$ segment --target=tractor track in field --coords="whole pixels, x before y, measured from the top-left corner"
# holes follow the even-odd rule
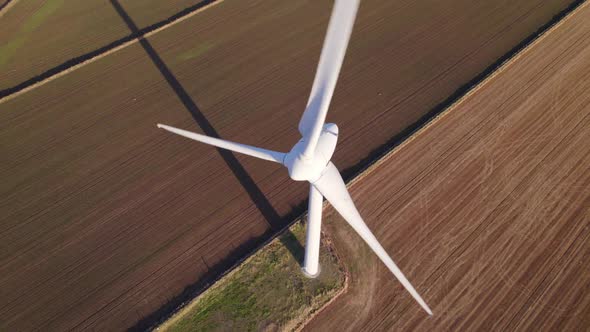
[[[373,152],[374,156],[369,157],[367,161],[360,164],[359,168],[351,168],[343,170],[346,186],[350,187],[375,171],[382,164],[388,161],[402,148],[445,117],[449,112],[458,107],[481,89],[486,87],[488,83],[512,64],[528,53],[532,46],[542,41],[553,30],[559,27],[583,5],[588,0],[577,0],[536,31],[468,83],[459,89],[446,100],[435,108],[429,113],[381,148]],[[208,285],[213,285],[244,262],[256,252],[261,249],[307,214],[306,209],[303,214],[299,214],[294,218],[281,230],[255,249],[213,281]],[[299,330],[304,329],[307,323],[312,321],[349,290],[350,275],[345,265],[345,285],[342,290],[319,310],[308,317]],[[156,327],[176,312],[186,303],[199,296],[202,292],[199,292],[182,300],[182,304],[172,310],[165,312],[163,316],[143,326]],[[335,253],[338,257],[338,249],[331,243],[335,250]],[[330,204],[324,201],[324,209]],[[325,234],[322,236],[330,238],[330,235]]]
[[[349,165],[355,165],[348,168],[344,167],[344,175],[345,179],[353,179],[348,184],[355,182],[364,177],[366,173],[372,172],[371,168],[376,164],[381,163],[384,158],[390,159],[388,156],[395,148],[401,144],[407,144],[404,142],[413,140],[415,133],[422,130],[421,128],[427,127],[437,120],[439,116],[444,116],[444,110],[457,101],[461,102],[461,98],[466,94],[470,94],[479,89],[480,83],[496,75],[496,70],[508,61],[512,61],[519,56],[519,52],[523,50],[528,45],[533,41],[543,36],[544,32],[551,26],[560,20],[564,16],[583,2],[584,1],[576,1],[558,15],[551,19],[549,23],[546,24],[533,33],[529,35],[528,34],[535,29],[542,23],[538,23],[532,28],[528,30],[512,42],[506,48],[502,48],[502,53],[498,52],[491,58],[472,72],[470,72],[469,78],[480,72],[475,78],[459,88],[442,102],[433,108],[430,106],[423,111],[432,110],[422,117],[419,116],[426,113],[420,111],[420,115],[415,117],[412,121],[419,119],[407,128],[401,131],[396,130],[397,135],[390,139],[380,139],[378,144],[371,147],[378,147],[376,150],[366,149],[368,157]],[[139,322],[139,326],[148,326],[156,320],[166,314],[166,311],[171,310],[177,303],[190,298],[199,292],[200,286],[204,286],[201,284],[197,284],[193,285],[189,283],[190,287],[187,287],[188,291],[186,292],[181,292],[178,297],[175,296],[169,299],[168,303],[163,302],[164,306],[162,310],[158,310],[152,315],[148,314],[153,312],[146,309],[141,310],[141,315],[146,315],[146,311],[148,316],[140,316],[138,312],[138,318],[145,317],[146,319]],[[126,315],[132,315],[135,313],[126,313],[121,309],[124,305],[116,304],[122,306],[120,308],[113,305],[109,307],[109,315],[111,315],[111,309],[113,316],[123,317]],[[83,322],[80,324],[87,324],[79,327],[84,327],[100,325],[101,315],[97,314],[98,315],[88,316],[96,323],[89,323]],[[258,242],[257,245],[240,251],[241,255],[239,258],[243,258],[245,256],[249,256],[248,252],[252,253],[254,249],[260,246]],[[119,50],[137,41],[141,41],[147,35],[136,37],[136,39],[117,49]],[[126,107],[120,107],[123,113],[130,104],[122,100],[121,101],[121,105]],[[90,62],[94,62],[95,58],[86,63],[82,64],[78,67],[70,69],[72,70],[77,69]],[[59,317],[57,321],[62,322],[67,321],[67,317]],[[437,102],[449,95],[446,91],[445,94],[439,98],[437,98]],[[127,304],[135,301],[133,297],[129,296],[130,300],[125,300]],[[221,264],[226,272],[232,270],[225,265]],[[15,96],[11,95],[0,101],[14,98]],[[542,22],[546,22],[551,16],[547,15]],[[135,294],[136,289],[132,289],[128,294]],[[461,83],[458,83],[452,86],[454,90]],[[154,87],[148,84],[144,87],[150,89]],[[277,234],[268,234],[268,236],[274,238]],[[44,81],[39,83],[36,87],[48,82]],[[156,285],[155,289],[160,286],[154,281],[153,285]],[[171,265],[171,268],[177,268],[179,265]],[[215,280],[215,275],[207,281]],[[199,89],[197,88],[191,88],[191,92]],[[177,275],[187,274],[187,272],[181,272]],[[149,277],[141,280],[148,280],[148,278],[152,278],[152,274]],[[160,281],[155,276],[152,280]],[[8,104],[16,108],[17,109],[12,102]],[[185,259],[179,255],[178,260]],[[498,59],[499,54],[505,54],[500,58]],[[210,105],[208,107],[213,108],[216,104]],[[503,52],[508,49],[510,49],[507,54]],[[18,91],[19,95],[26,91]],[[168,296],[172,296],[169,294],[179,294],[175,293],[169,292]],[[516,44],[518,45],[511,49],[509,48]],[[166,89],[160,89],[157,91],[166,91]],[[232,116],[231,108],[229,114],[228,116]],[[289,218],[285,218],[286,221],[294,219]],[[151,31],[149,35],[155,33],[155,31]],[[43,89],[38,90],[39,93],[45,90]],[[135,96],[129,94],[130,99]],[[528,35],[521,43],[522,38]],[[181,76],[180,81],[185,83]],[[232,262],[234,263],[241,259],[237,259]],[[557,10],[551,12],[551,14],[556,13]],[[493,63],[486,68],[485,66],[491,63]],[[37,92],[30,94],[33,95],[37,95]],[[111,50],[111,53],[115,52],[117,50]],[[460,81],[463,82],[468,81],[465,79]],[[392,134],[388,134],[387,138],[389,138]],[[200,257],[206,256],[207,252]],[[65,73],[61,73],[58,75],[65,75]],[[134,114],[129,111],[130,116]],[[124,293],[118,291],[116,294]],[[52,80],[58,77],[52,77],[51,80]],[[214,240],[208,240],[209,242],[213,242]],[[234,265],[228,263],[230,267]],[[162,302],[157,305],[162,306]],[[216,276],[222,275],[224,273],[221,273]],[[303,211],[300,208],[298,212]],[[231,214],[230,217],[225,216],[230,220]],[[202,273],[198,271],[193,273]],[[161,301],[159,298],[155,301]],[[564,3],[564,7],[568,4]],[[125,53],[126,52],[121,52],[118,54]],[[31,87],[28,91],[35,87]],[[215,121],[219,121],[218,117]],[[206,261],[204,265],[208,265]],[[152,286],[151,282],[148,286]],[[121,303],[125,303],[122,299]],[[72,75],[77,77],[77,74]],[[231,135],[231,131],[230,133],[226,135]],[[384,145],[380,143],[385,142]],[[224,255],[226,253],[219,253]],[[26,95],[24,98],[28,98]],[[117,123],[115,120],[113,123]],[[535,1],[534,3],[539,3]]]
[[[580,250],[581,244],[585,243],[583,240],[587,236],[587,227],[577,225],[574,221],[575,219],[581,217],[577,214],[575,204],[572,204],[574,207],[572,208],[572,217],[558,220],[564,229],[571,230],[571,239],[568,236],[562,254],[546,259],[549,261],[551,259],[556,260],[554,265],[549,265],[547,268],[543,268],[543,265],[538,265],[542,267],[531,267],[530,269],[539,269],[539,272],[547,272],[546,276],[540,275],[538,284],[530,290],[530,294],[526,291],[519,294],[516,292],[519,301],[523,302],[518,309],[516,314],[509,315],[510,310],[498,307],[498,303],[494,306],[492,301],[483,301],[479,306],[487,306],[486,311],[476,307],[471,308],[469,305],[452,309],[450,304],[440,300],[444,296],[445,297],[454,292],[463,292],[464,295],[467,291],[462,289],[469,289],[469,287],[462,288],[452,282],[449,287],[456,287],[458,291],[452,288],[446,290],[445,287],[437,287],[437,286],[426,287],[425,284],[438,284],[431,281],[443,278],[443,284],[450,281],[444,279],[444,272],[442,272],[441,266],[445,264],[457,266],[456,265],[468,265],[472,263],[472,261],[459,261],[458,259],[465,255],[471,255],[479,259],[480,256],[484,256],[485,250],[476,245],[475,249],[467,250],[469,243],[476,242],[476,239],[480,239],[480,241],[487,241],[482,239],[488,238],[488,241],[495,241],[489,236],[476,236],[479,233],[480,235],[486,231],[480,229],[494,228],[489,225],[494,225],[494,213],[499,214],[506,212],[499,208],[507,205],[512,201],[522,203],[524,211],[535,210],[535,213],[539,213],[536,209],[539,206],[527,207],[527,201],[526,197],[524,199],[525,204],[521,195],[517,195],[512,193],[525,190],[526,186],[537,183],[544,183],[543,180],[549,181],[551,177],[549,176],[542,180],[542,176],[536,174],[538,178],[541,178],[540,182],[533,182],[531,179],[534,177],[535,173],[551,172],[548,170],[550,166],[546,166],[546,170],[544,164],[551,164],[553,162],[553,167],[559,168],[560,163],[554,161],[549,157],[554,155],[559,155],[560,149],[558,147],[568,146],[568,148],[563,148],[563,151],[566,151],[569,148],[571,151],[575,151],[575,148],[571,148],[571,146],[577,146],[574,143],[564,144],[567,138],[573,137],[573,133],[576,132],[581,135],[578,135],[578,141],[582,139],[584,123],[587,124],[588,116],[581,113],[578,116],[577,121],[575,116],[572,115],[569,118],[570,126],[563,126],[562,128],[559,124],[551,126],[552,128],[547,129],[540,120],[536,131],[530,131],[529,133],[523,134],[526,130],[514,131],[521,135],[530,135],[532,138],[535,138],[535,132],[544,132],[538,128],[544,128],[550,132],[551,129],[556,135],[559,135],[556,140],[551,140],[552,136],[549,133],[548,136],[543,138],[548,141],[555,141],[552,146],[546,150],[546,154],[540,160],[535,160],[535,158],[531,158],[537,154],[532,153],[528,158],[519,158],[517,160],[507,159],[508,164],[513,163],[527,162],[528,164],[530,160],[530,171],[522,174],[522,179],[514,186],[488,215],[485,208],[479,209],[477,211],[483,210],[484,220],[478,227],[473,229],[472,232],[465,232],[465,241],[452,250],[449,250],[449,256],[444,261],[435,259],[433,261],[429,261],[428,254],[423,256],[422,259],[417,261],[423,261],[425,264],[432,264],[432,274],[422,272],[425,276],[422,282],[415,282],[419,288],[422,287],[424,293],[430,293],[432,299],[430,301],[438,304],[433,304],[436,307],[438,305],[439,309],[435,308],[435,314],[438,315],[427,319],[424,319],[423,313],[419,309],[415,309],[418,306],[406,295],[396,296],[396,300],[404,302],[403,305],[397,306],[385,297],[374,303],[372,303],[373,308],[377,308],[369,315],[353,322],[350,317],[350,312],[348,310],[355,307],[351,305],[352,300],[350,298],[348,300],[344,299],[327,310],[331,316],[325,315],[322,318],[320,314],[317,320],[311,323],[311,328],[308,329],[334,329],[338,323],[331,322],[344,322],[348,329],[354,326],[355,329],[412,329],[417,330],[417,327],[422,327],[423,330],[431,330],[433,327],[440,328],[445,326],[443,329],[453,328],[454,329],[466,326],[459,325],[473,323],[483,324],[479,326],[480,329],[485,326],[490,329],[491,325],[484,325],[491,320],[489,317],[493,317],[494,322],[499,322],[498,324],[507,324],[507,326],[519,326],[523,322],[530,324],[533,320],[545,319],[546,321],[553,318],[561,318],[563,324],[579,327],[584,325],[584,321],[588,320],[583,318],[584,311],[587,313],[588,307],[573,307],[578,311],[578,316],[582,318],[579,319],[574,316],[564,315],[559,313],[563,311],[563,308],[556,304],[549,304],[549,300],[546,298],[539,302],[540,293],[558,294],[559,290],[554,290],[564,281],[556,276],[554,271],[559,265],[558,262],[563,261],[565,265],[572,265],[571,262],[575,260],[572,259],[573,256],[579,261],[583,261],[583,257],[581,258]],[[570,39],[565,47],[557,43],[556,40],[560,40],[557,37],[561,33],[562,40],[565,40],[563,36],[567,36],[567,29],[566,32],[558,30],[566,23],[571,23],[574,26],[583,26],[583,16],[576,17],[576,14],[588,16],[588,3],[585,2],[568,13],[564,18],[552,25],[551,28],[522,51],[509,60],[500,68],[478,85],[456,101],[447,109],[437,117],[421,128],[413,135],[405,140],[397,147],[367,168],[366,171],[360,174],[348,183],[349,185],[356,184],[355,187],[358,193],[359,187],[375,188],[377,186],[374,184],[371,186],[369,183],[375,182],[375,178],[383,177],[387,172],[381,168],[390,164],[393,169],[399,169],[399,165],[402,163],[400,160],[407,160],[407,156],[404,155],[409,153],[408,150],[423,151],[424,149],[423,145],[427,145],[436,136],[429,129],[432,128],[437,134],[442,134],[443,132],[440,127],[445,126],[445,120],[447,123],[462,123],[459,120],[461,117],[466,117],[464,111],[476,105],[482,105],[481,103],[474,103],[473,100],[477,98],[476,96],[485,95],[487,91],[502,91],[502,83],[498,83],[497,80],[506,80],[504,76],[501,75],[514,75],[515,68],[535,67],[525,62],[526,57],[533,57],[538,60],[541,57],[539,54],[545,54],[538,48],[545,47],[546,49],[551,49],[552,43],[556,43],[553,56],[556,57],[548,63],[557,64],[564,60],[563,57],[567,58],[565,64],[570,65],[569,61],[576,63],[576,60],[571,60],[575,58],[577,53],[571,51],[583,41],[588,32],[580,34],[580,30],[573,30],[572,33],[580,34],[579,38]],[[542,89],[552,90],[561,90],[554,93],[570,94],[570,103],[564,103],[563,107],[577,108],[580,113],[582,111],[585,104],[586,110],[588,106],[587,103],[572,106],[571,100],[575,100],[575,96],[586,89],[583,88],[583,84],[575,85],[581,87],[580,91],[572,91],[571,89],[565,89],[560,87],[560,81],[555,80],[551,81],[552,85],[548,88],[542,84],[544,81],[541,76],[546,79],[551,78],[551,73],[547,74],[548,77],[542,75],[547,72],[555,72],[560,70],[559,65],[550,66],[548,65],[544,68],[538,68],[534,72],[537,73],[534,80],[537,87],[541,86]],[[407,224],[417,225],[419,221],[427,222],[431,225],[424,226],[424,229],[434,229],[437,228],[437,231],[443,233],[440,226],[431,224],[442,219],[442,218],[421,218],[421,214],[416,217],[416,215],[406,212],[413,209],[405,209],[404,204],[409,204],[407,201],[400,201],[394,200],[393,203],[390,203],[392,206],[397,206],[396,211],[401,211],[393,217],[394,220],[413,218],[417,220],[408,221]],[[505,231],[503,234],[512,240],[513,242],[520,243],[517,240],[526,239],[522,242],[525,246],[527,243],[537,243],[532,238],[527,238],[527,236],[539,236],[538,234],[533,235],[534,231],[527,233],[527,227],[531,227],[531,224],[527,225],[526,218],[517,219],[518,222],[522,223],[523,230],[515,231],[511,229],[507,232]],[[354,250],[346,247],[351,241],[347,237],[350,232],[337,229],[334,225],[331,228],[333,232],[338,233],[332,237],[336,238],[340,246],[344,247],[344,252],[342,256],[348,255],[349,258],[347,263],[356,266],[357,269],[359,264],[352,261],[357,259],[356,257],[352,258],[357,252]],[[550,187],[543,187],[542,185],[536,191],[530,189],[527,191],[532,198],[530,201],[534,202],[532,204],[553,204],[552,202],[546,202],[548,198],[551,199],[551,194],[541,197],[538,193],[543,191],[552,192],[553,190],[549,190]],[[375,289],[382,289],[382,286],[371,289],[357,280],[356,285],[351,285],[353,295],[348,295],[358,301],[358,297],[366,294],[375,294]],[[493,295],[488,295],[493,292],[486,293],[487,289],[494,289],[493,287],[473,288],[469,290],[472,292],[484,292],[471,298],[469,296],[463,296],[463,300],[479,303],[475,298],[483,298],[483,295],[493,297]],[[556,177],[552,180],[560,183],[557,188],[575,193],[579,188],[576,188],[577,181],[561,183],[563,179]],[[527,150],[523,148],[524,144],[514,144],[514,140],[509,140],[510,145],[508,147],[503,147],[502,145],[493,145],[490,149],[499,148],[497,153],[500,155],[511,149],[523,149],[526,152]],[[512,277],[516,280],[508,279],[507,286],[516,286],[517,289],[527,284],[529,278],[517,279],[517,277],[509,275],[507,271],[503,277],[510,278]],[[407,261],[407,257],[411,255],[408,252],[414,253],[422,250],[417,248],[419,245],[415,244],[417,241],[407,241],[413,244],[409,245],[412,248],[401,252],[405,252],[406,256],[400,255],[398,259],[403,261],[404,259]],[[580,56],[577,61],[578,70],[566,69],[564,71],[567,72],[569,70],[581,76],[573,82],[579,82],[585,81],[580,67],[584,68],[579,63],[583,58]],[[447,151],[441,154],[441,156],[446,154],[448,159],[441,163],[452,166],[456,164],[450,158],[453,154],[461,154],[462,152],[452,151],[452,152]],[[478,320],[469,316],[476,316],[477,313],[488,313],[494,310],[497,311],[496,313],[490,314],[487,320],[477,321]],[[379,283],[383,284],[383,272],[376,273],[363,273],[357,272],[357,274],[362,274],[364,276],[373,275],[373,279],[379,280]],[[456,211],[461,211],[461,207],[450,209],[447,211],[440,212],[444,217],[445,213],[448,213],[456,217],[463,215]],[[577,167],[584,162],[574,163],[562,167],[568,166],[575,168],[578,174],[582,174],[583,177],[584,172],[581,167]],[[462,186],[461,190],[467,188],[468,195],[482,195],[482,192],[472,191],[469,185]],[[540,140],[529,140],[527,146],[537,145],[545,148]],[[481,128],[474,128],[472,124],[469,127],[472,128],[472,134],[476,136],[487,131],[481,131]],[[442,176],[444,180],[446,172],[450,171],[437,163],[437,166],[443,169],[441,175],[431,175],[430,178],[435,178],[435,176]],[[515,93],[522,96],[533,95],[536,90],[531,88],[532,91],[520,91],[521,93]],[[400,183],[408,186],[411,184],[418,187],[414,180],[400,180]],[[426,195],[430,195],[430,192],[413,187],[411,191]],[[448,185],[452,180],[441,181],[440,184],[444,188],[446,186],[456,189],[457,187]],[[399,196],[415,195],[407,192],[401,193],[401,189],[397,188],[397,185],[391,185],[398,190]],[[482,275],[477,270],[479,267],[474,263],[475,267],[473,272],[477,279]],[[544,310],[555,310],[556,312],[550,315],[539,314],[538,312],[543,312]],[[537,108],[547,107],[552,108],[550,103],[539,102],[540,105]],[[503,312],[506,316],[504,320],[501,320],[493,314],[499,315],[497,312]],[[393,226],[383,226],[384,221],[379,221],[379,226],[385,229],[391,229]],[[588,274],[577,279],[587,284]],[[498,108],[508,112],[515,108],[505,107],[502,101],[503,106]],[[575,267],[570,268],[569,273],[572,275],[581,275],[576,273]],[[454,204],[460,204],[465,202],[458,203],[450,198],[447,203],[452,206]],[[568,303],[568,297],[565,294],[562,299],[559,300],[562,303]],[[396,317],[399,322],[393,322],[383,317]],[[582,201],[578,202],[581,207],[579,211],[583,211],[583,207],[588,205]],[[436,202],[436,199],[445,200],[445,198],[436,197],[433,194],[432,201]],[[484,152],[484,157],[492,159],[495,157]],[[398,241],[389,240],[390,243],[396,243],[398,247],[402,244]],[[371,301],[363,301],[363,305],[371,306]],[[531,215],[534,221],[535,216],[542,221],[543,218],[535,214]],[[519,102],[534,110],[535,106],[527,106],[527,102]],[[540,247],[548,250],[553,247],[549,245]],[[463,181],[460,176],[456,176],[455,181]],[[423,139],[421,144],[420,141],[415,140],[420,137],[428,137]],[[423,238],[430,238],[432,234],[430,233],[423,236]],[[436,289],[437,296],[432,295],[432,289]],[[465,163],[471,166],[471,172],[474,168],[473,163]],[[562,170],[565,173],[567,173],[569,177],[573,172]],[[521,118],[515,118],[524,123],[528,122]],[[343,319],[334,319],[334,316],[342,316]],[[582,146],[578,149],[583,151],[588,149]],[[392,290],[391,293],[397,295],[400,292]],[[529,313],[537,311],[537,317]],[[388,271],[383,268],[384,274],[389,275]],[[514,293],[508,293],[506,297],[513,296]],[[382,215],[379,214],[371,219],[376,219]],[[462,151],[466,154],[472,153],[467,150]],[[483,176],[483,178],[490,176],[491,172]],[[384,306],[390,306],[385,310],[381,310]],[[448,220],[453,220],[453,218],[443,219],[450,223]],[[375,171],[380,170],[381,174],[376,174]],[[501,255],[490,255],[494,257],[501,257]],[[459,315],[452,315],[458,310]],[[577,249],[573,250],[574,245],[577,244]],[[477,329],[476,326],[471,326],[471,329]],[[365,268],[372,266],[370,262]],[[393,159],[392,157],[395,155],[399,158]],[[366,179],[365,182],[360,182],[361,179]],[[552,217],[558,218],[558,213]],[[520,321],[515,318],[520,315]],[[588,192],[584,191],[578,193],[583,194]],[[555,287],[552,289],[548,286],[553,285]],[[561,73],[561,75],[568,77],[568,75]],[[511,224],[515,220],[509,219]],[[453,262],[453,258],[457,260],[450,264],[448,262]],[[543,325],[528,325],[531,326],[543,326]],[[506,102],[511,104],[514,100]],[[435,248],[434,250],[441,250],[441,248]],[[467,181],[469,184],[474,184],[468,180]],[[547,100],[547,94],[543,95]],[[526,111],[520,110],[520,112],[526,113]],[[342,313],[348,313],[349,317]],[[527,100],[525,96],[521,99]],[[552,111],[556,112],[554,106]],[[471,157],[472,159],[477,159],[477,157]],[[367,175],[375,174],[373,177]],[[562,198],[561,196],[557,201],[560,201]],[[544,211],[548,213],[551,209]],[[419,271],[420,268],[413,267]],[[543,114],[543,111],[539,111],[540,114]],[[430,244],[436,247],[437,244]],[[456,303],[453,303],[453,307],[456,306]],[[479,315],[486,317],[486,314]],[[515,86],[520,87],[520,83]],[[581,156],[584,152],[579,152]],[[417,182],[423,181],[421,178]],[[584,188],[584,184],[579,187]],[[570,157],[575,155],[573,152]],[[483,198],[479,201],[484,202]],[[478,139],[472,139],[473,142]],[[537,201],[535,199],[544,199]],[[456,221],[461,218],[455,218]],[[588,28],[586,24],[586,32]],[[483,183],[483,179],[479,184]],[[488,193],[484,191],[486,196]],[[433,207],[435,203],[431,203]],[[493,227],[501,227],[497,225]],[[487,230],[488,234],[491,230]],[[447,270],[446,274],[450,274]],[[354,324],[362,324],[355,326]],[[488,121],[493,124],[493,121]],[[561,240],[561,237],[556,237]],[[572,165],[579,165],[574,167]],[[354,281],[354,274],[352,277]],[[394,325],[398,323],[401,325]],[[496,97],[498,99],[504,99]],[[457,164],[461,164],[457,161]],[[426,183],[428,180],[424,180]],[[502,186],[498,186],[500,189]],[[470,210],[463,208],[464,210]],[[522,215],[518,215],[520,218]],[[393,221],[389,222],[393,224]],[[436,233],[434,230],[432,233]],[[577,230],[579,233],[575,233]],[[391,238],[395,238],[393,235]],[[507,263],[503,261],[501,263]],[[534,273],[530,273],[532,276]],[[414,277],[420,279],[420,277]],[[567,97],[565,100],[568,101]],[[536,227],[532,226],[533,229]],[[523,214],[526,217],[526,214]]]
[[[503,72],[509,65],[528,53],[534,44],[540,42],[548,36],[548,33],[562,25],[568,18],[575,13],[577,9],[581,8],[588,0],[578,0],[565,10],[558,14],[552,20],[542,27],[534,34],[530,36],[503,57],[489,67],[472,81],[461,88],[445,101],[435,108],[439,112],[434,112],[426,116],[413,126],[413,128],[408,128],[409,132],[388,146],[381,153],[366,164],[366,166],[356,172],[347,182],[347,186],[352,185],[366,176],[371,174],[378,166],[389,159],[401,148],[415,139],[423,132],[440,120],[444,118],[447,114],[467,100],[470,96],[486,86],[486,84],[492,80],[499,74]]]
[[[157,33],[184,21],[205,10],[224,1],[225,0],[204,0],[177,13],[165,19],[141,29],[127,36],[114,41],[106,45],[88,53],[72,58],[46,71],[14,86],[0,90],[0,104],[41,86],[116,52],[137,43],[143,38],[147,38]],[[8,0],[0,9],[0,18],[13,6],[20,0]]]

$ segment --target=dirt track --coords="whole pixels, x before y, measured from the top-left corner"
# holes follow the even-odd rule
[[[286,150],[297,138],[296,126],[309,92],[330,8],[329,2],[226,1],[181,24],[0,105],[0,169],[2,204],[0,242],[0,320],[7,330],[34,328],[52,329],[85,328],[110,329],[132,326],[155,311],[190,285],[192,292],[210,281],[289,220],[286,216],[307,197],[305,184],[293,184],[279,166],[247,158],[230,156],[155,129],[156,121],[273,149]],[[343,169],[359,166],[368,155],[414,122],[563,9],[568,1],[454,1],[443,6],[439,1],[366,1],[364,1],[328,120],[339,122],[342,134],[335,161]],[[123,14],[120,21],[131,30],[137,23]]]
[[[388,156],[386,160],[352,185],[352,196],[356,198],[363,216],[432,308],[436,316],[429,318],[344,223],[333,215],[328,225],[337,249],[351,270],[351,286],[348,293],[338,299],[307,326],[308,330],[525,330],[586,330],[590,324],[590,174],[590,62],[590,8],[586,5],[524,54],[412,140]],[[372,199],[360,199],[364,195]]]

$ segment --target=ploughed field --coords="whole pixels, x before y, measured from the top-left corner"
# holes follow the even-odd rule
[[[309,330],[525,330],[580,331],[590,327],[590,143],[590,39],[590,8],[587,4],[507,65],[485,83],[388,156],[351,186],[351,192],[367,222],[433,310],[434,316],[429,318],[371,252],[338,217],[333,216],[327,224],[337,250],[350,272],[350,289],[305,327]]]
[[[17,96],[0,100],[1,209],[0,218],[0,319],[3,329],[110,329],[145,326],[204,286],[289,222],[307,196],[307,185],[291,182],[282,166],[219,151],[156,129],[157,122],[285,152],[298,138],[296,127],[307,100],[332,3],[325,1],[225,1],[158,33]],[[365,0],[362,4],[328,119],[340,125],[340,142],[333,161],[342,169],[359,169],[380,148],[560,12],[570,1],[426,1]],[[142,26],[141,15],[133,14],[124,0],[113,10],[130,33]]]
[[[62,64],[73,58],[79,57],[121,41],[131,33],[113,6],[113,2],[117,2],[126,7],[140,29],[147,27],[165,20],[182,10],[211,2],[200,0],[169,0],[165,1],[153,0],[86,0],[82,1],[70,0],[13,0],[3,15],[0,11],[0,73],[0,91],[14,87]],[[1,11],[4,1],[0,1]]]

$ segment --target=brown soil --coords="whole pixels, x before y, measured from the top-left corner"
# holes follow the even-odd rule
[[[0,0],[0,18],[5,15],[6,12],[18,2],[18,0]]]
[[[0,1],[0,51],[7,52],[2,46],[12,42],[17,45],[5,64],[0,61],[0,96],[23,83],[33,80],[37,76],[51,70],[54,74],[73,65],[77,57],[89,57],[113,47],[130,38],[130,33],[109,0],[86,0],[82,1],[44,0],[10,1],[4,9]],[[211,1],[199,0],[145,0],[139,1],[119,0],[140,28],[146,28],[169,18],[190,7],[199,7],[199,3]],[[42,15],[44,6],[52,7],[52,3],[62,4],[48,15]]]
[[[369,250],[338,217],[328,225],[338,251],[350,269],[351,283],[348,291],[307,325],[307,330],[421,330],[585,330],[590,324],[590,241],[590,96],[587,92],[590,88],[590,7],[584,6],[500,72],[397,150],[350,187],[367,222],[434,311],[434,317],[427,316]]]
[[[158,122],[282,151],[298,140],[296,126],[309,93],[331,4],[323,1],[226,1],[160,33],[5,102],[0,102],[0,178],[4,179],[0,190],[0,322],[5,330],[91,328],[105,330],[145,326],[207,284],[290,221],[308,195],[306,184],[292,182],[278,165],[218,151],[155,129]],[[533,32],[567,5],[568,1],[419,1],[364,0],[328,119],[341,127],[341,140],[334,159],[339,168],[352,170],[364,165],[373,152],[409,126]],[[138,27],[132,15],[116,14],[129,32]]]

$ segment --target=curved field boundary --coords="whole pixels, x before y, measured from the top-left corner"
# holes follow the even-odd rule
[[[0,103],[10,100],[20,95],[45,84],[74,71],[84,66],[136,43],[142,38],[146,38],[177,24],[215,5],[223,2],[225,0],[204,0],[175,14],[166,19],[143,28],[136,32],[108,44],[93,51],[73,58],[17,85],[0,91]],[[3,9],[0,8],[0,17],[19,0],[8,0]]]

